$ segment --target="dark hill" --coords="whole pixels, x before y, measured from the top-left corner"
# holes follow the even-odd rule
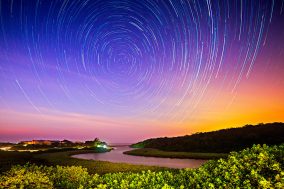
[[[265,144],[270,145],[284,143],[284,123],[280,123],[276,122],[276,123],[259,124],[254,126],[252,125],[247,125],[243,127],[237,128],[224,129],[211,132],[198,133],[179,137],[166,138],[168,137],[161,138],[149,139],[132,145],[132,147],[143,148],[154,148],[166,151],[173,151],[196,152],[223,152],[237,151],[245,148],[250,147],[254,144]]]

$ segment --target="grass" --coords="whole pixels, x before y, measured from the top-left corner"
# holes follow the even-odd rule
[[[42,160],[34,158],[34,154],[30,152],[25,152],[7,151],[1,151],[0,149],[0,173],[8,170],[14,165],[23,165],[27,163],[28,162],[36,164],[44,164],[46,163]]]
[[[77,154],[102,152],[91,149],[86,150],[72,149],[57,149],[55,150],[50,150],[38,152],[28,152],[6,151],[0,151],[0,173],[8,170],[14,165],[23,165],[27,163],[33,163],[39,165],[43,165],[54,166],[58,165],[67,166],[81,166],[87,168],[89,173],[93,174],[94,173],[100,174],[120,172],[139,172],[143,170],[150,170],[154,171],[165,170],[174,170],[174,169],[158,167],[157,166],[135,165],[124,163],[115,163],[104,161],[88,160],[73,158],[70,156]],[[227,154],[221,153],[202,153],[180,152],[173,152],[163,151],[155,149],[145,148],[124,152],[125,154],[141,156],[157,157],[176,158],[206,159],[213,159],[222,158],[227,156]]]
[[[165,168],[154,166],[139,165],[135,165],[124,163],[115,163],[104,161],[86,160],[74,158],[71,157],[72,155],[84,153],[93,153],[97,151],[91,150],[73,150],[71,151],[59,151],[51,152],[53,151],[41,152],[16,152],[0,151],[0,173],[8,170],[14,165],[23,165],[27,163],[34,163],[38,165],[43,165],[54,166],[58,165],[67,166],[81,166],[87,168],[89,173],[92,174],[96,173],[101,175],[106,173],[125,172],[140,172],[144,170],[150,170],[154,171],[165,170],[175,170],[173,169]]]
[[[164,151],[156,149],[150,148],[138,148],[140,149],[136,149],[129,151],[124,152],[124,154],[139,156],[153,157],[172,158],[191,159],[213,159],[224,158],[228,156],[228,154],[224,153],[205,153],[187,152],[176,152]]]
[[[139,172],[143,170],[164,170],[169,168],[163,168],[155,166],[135,165],[124,163],[114,163],[105,161],[89,160],[88,160],[73,158],[71,156],[76,154],[87,153],[92,153],[94,152],[86,151],[67,151],[67,152],[45,153],[37,155],[36,157],[45,161],[50,165],[57,165],[70,166],[72,165],[77,166],[81,166],[87,168],[89,173],[105,174],[105,173],[126,172],[130,171],[133,172]]]

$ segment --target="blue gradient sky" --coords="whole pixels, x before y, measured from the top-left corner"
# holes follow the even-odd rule
[[[5,0],[0,3],[0,141],[17,141],[37,138],[83,140],[98,137],[111,142],[133,142],[150,137],[185,135],[193,132],[213,130],[222,128],[241,126],[248,123],[283,121],[284,115],[284,43],[284,24],[283,1],[247,1],[243,0],[225,1],[146,0],[56,1],[31,0],[27,1],[16,0],[12,1]]]

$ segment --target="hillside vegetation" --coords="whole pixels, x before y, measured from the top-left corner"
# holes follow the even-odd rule
[[[284,142],[284,123],[266,123],[268,124],[248,125],[238,128],[223,129],[218,131],[199,133],[178,137],[166,138],[168,137],[161,138],[149,139],[132,145],[132,147],[139,148],[153,148],[165,151],[188,152],[195,152],[218,153],[225,153],[233,151],[237,151],[245,148],[250,147],[254,144],[265,144],[269,145],[280,144]]]
[[[58,166],[54,167],[30,165],[20,166],[16,166],[11,169],[0,176],[0,188],[64,188],[68,189],[83,188],[89,188],[106,189],[110,188],[117,189],[135,189],[139,188],[144,189],[163,188],[161,189],[208,188],[275,188],[284,189],[284,145],[273,146],[269,147],[265,145],[254,145],[252,148],[243,150],[239,152],[233,152],[225,159],[213,160],[209,161],[197,169],[184,169],[177,171],[160,171],[156,172],[150,171],[143,171],[139,173],[125,172],[127,173],[111,173],[103,175],[93,174],[88,173],[86,168],[73,166],[69,167]]]

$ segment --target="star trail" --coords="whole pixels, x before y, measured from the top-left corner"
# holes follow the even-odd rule
[[[39,138],[54,138],[87,139],[97,136],[116,142],[134,141],[149,137],[165,135],[170,136],[183,135],[199,131],[204,131],[251,123],[283,121],[284,115],[284,25],[283,0],[167,0],[61,0],[1,0],[0,6],[0,139],[10,141]]]

